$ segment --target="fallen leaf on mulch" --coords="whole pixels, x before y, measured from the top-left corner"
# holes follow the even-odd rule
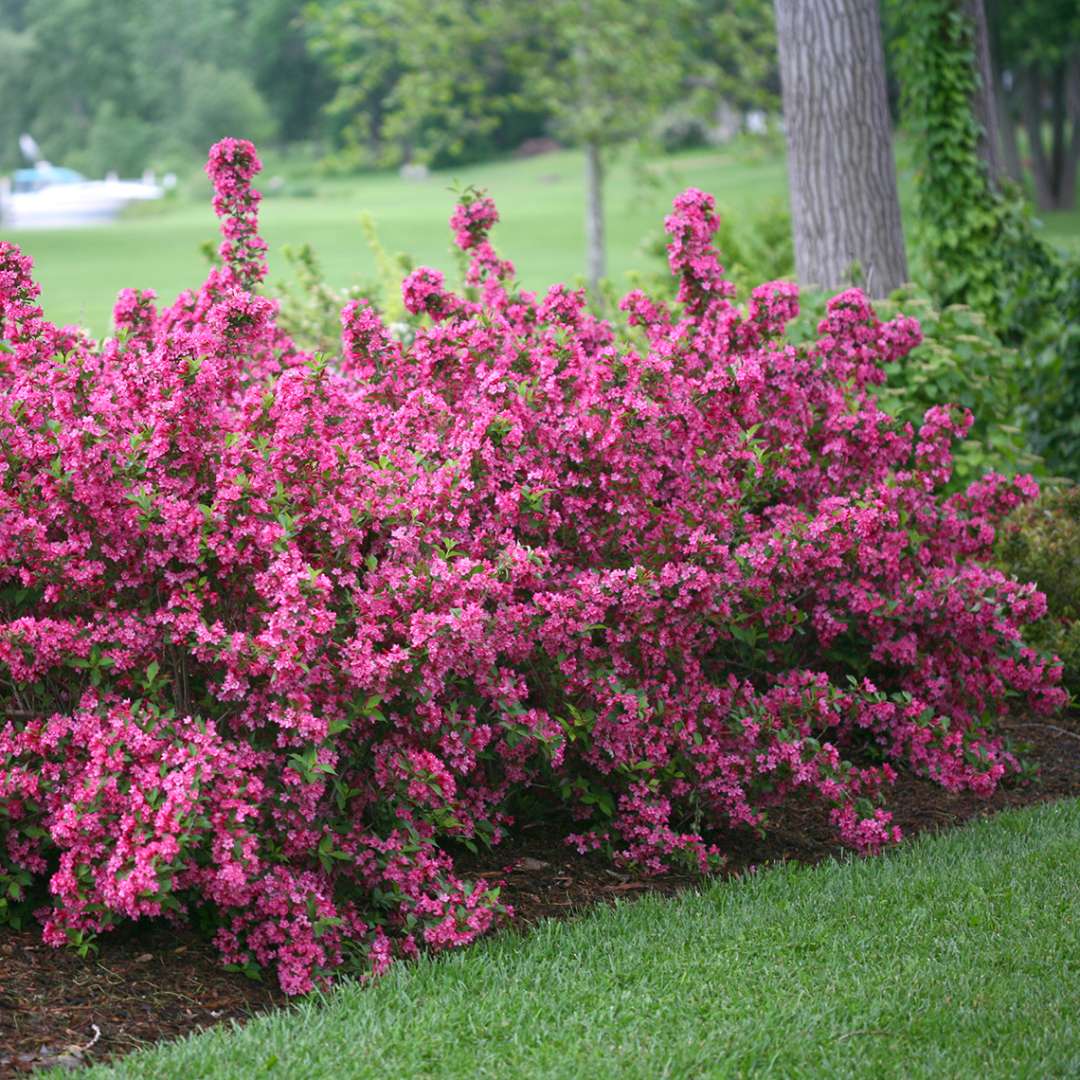
[[[549,868],[551,864],[543,860],[531,857],[525,857],[518,860],[515,865],[515,869],[519,869],[527,871],[537,871]]]

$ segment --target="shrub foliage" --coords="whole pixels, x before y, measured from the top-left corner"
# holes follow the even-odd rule
[[[208,166],[223,231],[222,260],[199,289],[158,310],[152,293],[125,291],[117,302],[115,337],[100,343],[44,320],[27,257],[0,244],[0,701],[0,891],[11,919],[34,906],[48,943],[82,946],[125,918],[195,916],[212,924],[226,962],[274,969],[287,992],[303,992],[341,966],[378,973],[397,956],[469,942],[506,913],[495,888],[466,881],[454,867],[463,849],[497,842],[516,819],[544,820],[575,845],[655,873],[678,861],[707,870],[722,861],[725,830],[768,826],[770,809],[796,797],[825,800],[842,840],[867,851],[898,838],[880,798],[899,768],[915,769],[951,788],[988,793],[1019,764],[991,727],[1009,708],[1057,709],[1059,667],[1024,644],[1020,628],[1043,614],[1043,595],[991,567],[995,522],[1036,491],[1033,481],[990,475],[947,497],[952,444],[972,422],[962,408],[933,406],[917,430],[882,411],[874,397],[884,369],[919,342],[918,324],[903,315],[882,324],[857,289],[831,299],[815,340],[796,349],[782,336],[799,303],[791,283],[765,283],[739,309],[710,241],[717,225],[710,196],[687,190],[667,220],[676,302],[627,295],[625,333],[589,314],[583,294],[557,285],[541,297],[520,291],[487,237],[498,216],[491,200],[469,192],[451,218],[457,244],[470,260],[461,291],[422,266],[402,284],[413,325],[395,337],[364,300],[344,306],[340,357],[306,355],[276,325],[277,304],[257,290],[266,273],[252,144],[228,139],[213,148]]]
[[[1037,501],[1018,507],[1000,531],[997,547],[998,560],[1010,575],[1034,581],[1047,597],[1047,616],[1032,627],[1026,637],[1039,647],[1060,657],[1064,666],[1062,684],[1072,697],[1070,715],[1074,723],[1080,719],[1080,546],[1080,486],[1064,486],[1045,491]]]

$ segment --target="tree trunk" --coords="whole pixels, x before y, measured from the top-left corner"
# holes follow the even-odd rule
[[[1054,197],[1050,163],[1047,157],[1042,137],[1042,122],[1043,118],[1042,101],[1043,87],[1039,73],[1033,65],[1024,71],[1022,82],[1023,117],[1032,164],[1036,206],[1041,210],[1054,209]]]
[[[1062,179],[1060,209],[1075,209],[1078,174],[1078,165],[1080,165],[1080,49],[1069,57],[1066,63],[1066,107],[1071,129],[1070,142],[1064,153],[1064,162]]]
[[[996,17],[992,22],[988,20],[991,40],[990,45],[991,63],[990,70],[997,124],[1006,174],[1017,185],[1023,184],[1024,174],[1018,139],[1018,123],[1010,103],[1002,68],[1001,19]],[[1009,92],[1015,92],[1015,79],[1008,86]],[[987,6],[984,2],[982,14],[986,15]],[[991,12],[997,6],[990,0]]]
[[[1049,76],[1049,88],[1034,65],[1025,70],[1022,82],[1023,119],[1030,149],[1035,187],[1035,203],[1040,210],[1072,210],[1076,204],[1077,163],[1080,158],[1080,56],[1074,53],[1061,61]],[[1044,114],[1043,103],[1048,89],[1052,108],[1049,115],[1051,142],[1048,152],[1043,140]]]
[[[586,206],[585,217],[586,247],[586,274],[589,290],[596,295],[600,282],[605,276],[605,249],[603,203],[603,172],[602,149],[598,141],[589,140],[585,147]]]
[[[964,0],[964,12],[972,22],[977,83],[972,103],[974,115],[982,130],[977,146],[978,154],[986,166],[991,184],[996,189],[1005,175],[994,95],[994,87],[987,22],[983,0]]]
[[[1053,76],[1052,97],[1053,107],[1052,118],[1051,185],[1054,210],[1072,210],[1076,204],[1077,164],[1080,153],[1080,54],[1074,53],[1060,60]]]
[[[907,269],[892,148],[877,0],[775,0],[784,118],[787,137],[791,204],[797,272],[802,284],[834,289],[857,278],[871,296],[884,296],[906,281]]]
[[[998,128],[1001,138],[1004,162],[1007,175],[1017,184],[1023,183],[1023,172],[1017,136],[1017,125],[1011,113],[1004,88],[998,79],[995,85],[995,103],[997,114]]]
[[[1055,208],[1060,208],[1063,194],[1062,184],[1065,161],[1066,87],[1066,69],[1063,61],[1056,66],[1051,79],[1052,115],[1050,159],[1051,163],[1051,189]]]

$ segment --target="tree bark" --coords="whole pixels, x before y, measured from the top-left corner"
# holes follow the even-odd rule
[[[1023,119],[1031,154],[1036,206],[1041,210],[1072,210],[1076,204],[1077,165],[1080,160],[1080,55],[1075,52],[1063,59],[1051,73],[1048,86],[1034,64],[1025,70],[1022,82]],[[1048,151],[1043,139],[1044,119],[1044,96],[1048,91],[1051,104],[1050,115],[1051,143]]]
[[[1001,136],[1003,155],[1006,172],[1010,179],[1020,185],[1023,181],[1023,172],[1017,136],[1017,125],[1011,113],[1004,88],[999,79],[995,86],[995,104],[997,112],[998,129]]]
[[[603,200],[603,172],[602,149],[598,141],[590,140],[585,145],[585,170],[586,192],[585,222],[586,244],[586,275],[590,292],[596,293],[605,274],[605,246]]]
[[[974,115],[982,130],[977,147],[979,155],[986,166],[991,184],[996,189],[1006,174],[1002,156],[996,104],[994,98],[994,83],[986,15],[983,0],[964,0],[965,13],[972,22],[977,84],[972,103]]]
[[[1043,117],[1042,102],[1043,86],[1038,70],[1033,66],[1029,66],[1024,73],[1022,81],[1022,96],[1024,125],[1027,133],[1029,150],[1031,156],[1036,206],[1041,210],[1054,209],[1054,197],[1050,165],[1042,138],[1042,123]]]
[[[1064,152],[1064,163],[1063,167],[1061,209],[1074,209],[1076,205],[1078,170],[1080,163],[1080,50],[1076,50],[1066,61],[1066,109],[1071,128],[1070,141]]]
[[[1052,109],[1051,120],[1051,187],[1055,208],[1061,208],[1061,200],[1063,195],[1062,184],[1065,160],[1066,88],[1066,71],[1063,61],[1055,67],[1051,82]]]
[[[1018,139],[1018,122],[1009,99],[1010,94],[1006,89],[1002,59],[1001,23],[998,17],[992,21],[987,17],[990,40],[991,74],[997,125],[1006,175],[1017,185],[1023,184],[1024,174]],[[989,0],[990,11],[995,12],[994,0]],[[1015,81],[1009,84],[1009,91],[1015,93]],[[988,4],[983,3],[983,12],[986,17]]]
[[[1080,54],[1075,52],[1061,60],[1053,75],[1052,102],[1051,190],[1054,210],[1072,210],[1076,204],[1077,165],[1080,155]]]
[[[797,272],[802,284],[834,289],[857,278],[871,296],[884,296],[906,281],[907,269],[892,148],[877,0],[775,0],[784,119],[787,136],[791,204]]]

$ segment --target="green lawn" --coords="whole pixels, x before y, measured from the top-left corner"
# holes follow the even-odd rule
[[[584,244],[582,160],[578,152],[568,151],[531,159],[477,164],[411,184],[390,173],[347,179],[305,179],[312,196],[267,198],[262,207],[263,230],[271,249],[271,280],[287,272],[279,251],[283,244],[311,243],[321,258],[329,280],[339,286],[370,277],[374,265],[357,223],[360,212],[371,211],[388,250],[407,252],[418,261],[450,270],[448,219],[454,203],[451,184],[484,186],[495,196],[503,216],[495,237],[501,253],[515,261],[523,284],[542,289],[553,282],[573,279],[582,273]],[[205,196],[178,198],[137,216],[95,229],[3,233],[33,255],[47,313],[53,321],[83,323],[99,334],[108,329],[113,300],[122,287],[151,287],[170,302],[181,289],[197,286],[206,272],[199,245],[217,234],[207,186]],[[610,275],[621,287],[626,271],[659,265],[643,251],[643,240],[658,235],[672,197],[690,183],[711,191],[738,226],[786,203],[786,166],[779,146],[747,140],[730,149],[683,154],[642,165],[629,158],[615,164],[609,175],[606,210]],[[1056,242],[1080,248],[1080,211],[1046,216],[1046,237]],[[901,199],[909,201],[910,177],[900,145]],[[264,183],[278,172],[273,160],[257,183]],[[283,170],[295,176],[297,165],[287,163]]]
[[[283,244],[311,243],[321,258],[329,280],[341,285],[370,276],[374,266],[357,222],[361,211],[372,212],[385,247],[447,270],[453,269],[447,222],[455,201],[450,185],[471,183],[488,188],[497,200],[503,219],[495,234],[501,252],[516,261],[521,281],[533,289],[572,278],[582,272],[584,243],[582,164],[577,152],[564,152],[518,162],[507,161],[471,166],[421,182],[405,182],[392,175],[313,181],[315,196],[266,198],[260,219],[271,250],[271,279],[287,270],[278,252]],[[115,295],[123,287],[151,287],[170,300],[182,289],[198,285],[206,271],[198,245],[217,234],[207,189],[206,199],[184,198],[148,213],[95,229],[4,233],[33,256],[47,314],[53,321],[82,323],[99,332],[107,328]],[[626,270],[651,264],[640,248],[645,237],[659,234],[673,195],[690,183],[713,190],[721,204],[741,211],[783,204],[786,182],[782,158],[770,154],[755,162],[744,155],[712,153],[681,156],[649,165],[647,184],[629,161],[617,164],[610,176],[607,207],[610,271],[619,279]]]
[[[1080,800],[1000,815],[939,837],[921,839],[884,858],[769,870],[740,883],[720,883],[676,901],[648,898],[520,935],[507,933],[464,952],[402,966],[370,989],[347,986],[326,998],[257,1019],[243,1029],[215,1031],[136,1054],[114,1069],[92,1069],[86,1077],[208,1078],[509,1077],[621,1078],[774,1076],[779,1077],[1076,1077],[1080,1071]]]

